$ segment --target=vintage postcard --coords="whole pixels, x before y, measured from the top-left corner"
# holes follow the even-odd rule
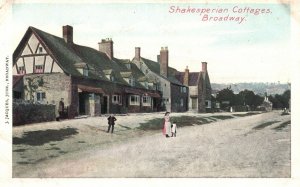
[[[268,183],[272,186],[299,186],[299,130],[297,116],[299,102],[297,82],[299,77],[300,63],[297,57],[299,46],[299,7],[295,1],[138,1],[127,2],[115,1],[20,1],[2,1],[1,8],[1,82],[1,147],[3,151],[0,158],[2,182],[4,186],[17,185],[81,185],[80,181],[88,179],[86,185],[131,185],[135,184],[150,186],[154,184],[181,185],[195,185],[200,182],[204,185],[262,186]]]

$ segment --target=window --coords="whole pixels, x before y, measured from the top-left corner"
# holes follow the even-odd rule
[[[143,96],[143,103],[142,101],[143,105],[144,106],[151,106],[151,97],[149,96]]]
[[[211,101],[210,100],[206,100],[205,103],[206,108],[211,108]]]
[[[183,98],[181,98],[180,101],[180,106],[183,107],[184,105]]]
[[[110,79],[113,83],[115,81],[115,77],[112,75],[110,78]]]
[[[186,93],[186,87],[181,87],[180,90],[181,93]]]
[[[87,68],[83,68],[83,74],[84,76],[88,76],[88,69]]]
[[[38,102],[42,102],[46,99],[46,95],[45,92],[37,92],[36,95],[36,101]]]
[[[129,83],[131,86],[135,86],[135,81],[133,77],[130,77],[129,79]]]
[[[43,65],[36,65],[35,67],[35,71],[33,72],[38,73],[43,73]]]
[[[127,69],[131,69],[131,64],[126,64]]]
[[[19,66],[18,69],[18,73],[21,74],[25,74],[25,67],[23,66]]]
[[[112,95],[112,103],[115,104],[122,104],[122,99],[121,95]]]
[[[148,82],[144,82],[145,89],[146,87],[148,90],[149,86],[148,88]]]
[[[140,105],[140,96],[138,95],[131,95],[130,98],[130,105]]]
[[[41,47],[39,47],[39,53],[43,53],[43,48]]]

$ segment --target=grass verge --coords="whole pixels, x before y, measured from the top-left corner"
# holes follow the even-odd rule
[[[268,121],[270,122],[266,122],[259,125],[253,128],[255,130],[259,130],[271,125],[280,121]]]
[[[181,116],[179,117],[172,117],[171,120],[172,123],[176,123],[177,125],[177,127],[191,126],[196,125],[200,125],[210,123],[211,121],[205,118],[198,117],[192,116]],[[163,127],[163,118],[155,118],[157,119],[152,119],[148,121],[145,123],[141,123],[139,127],[137,127],[137,129],[144,130],[161,130]]]
[[[272,129],[277,130],[281,130],[287,126],[287,125],[291,124],[291,120],[287,121],[282,123],[278,126]]]
[[[262,114],[259,112],[247,112],[249,113],[241,114],[233,114],[233,116],[240,117],[252,116],[253,115]]]

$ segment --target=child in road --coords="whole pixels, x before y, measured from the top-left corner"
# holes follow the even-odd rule
[[[172,133],[171,137],[176,137],[177,126],[175,120],[174,122],[171,126],[171,135]]]

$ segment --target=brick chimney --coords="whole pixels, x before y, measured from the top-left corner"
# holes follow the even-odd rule
[[[106,54],[109,58],[111,61],[113,58],[113,42],[111,38],[105,38],[107,39],[102,39],[101,42],[97,43],[99,44],[99,51],[105,53],[106,53]]]
[[[140,61],[141,55],[140,56],[141,48],[139,47],[135,47],[135,59],[139,61]]]
[[[207,62],[202,62],[202,72],[207,72]]]
[[[183,83],[185,86],[189,86],[189,70],[187,65],[184,73],[183,82]]]
[[[73,43],[73,27],[68,25],[64,25],[66,26],[63,26],[63,37],[66,43]]]
[[[157,55],[157,62],[160,63],[160,55]]]
[[[163,76],[168,77],[168,48],[166,47],[164,48],[163,46],[160,51],[160,74]]]

